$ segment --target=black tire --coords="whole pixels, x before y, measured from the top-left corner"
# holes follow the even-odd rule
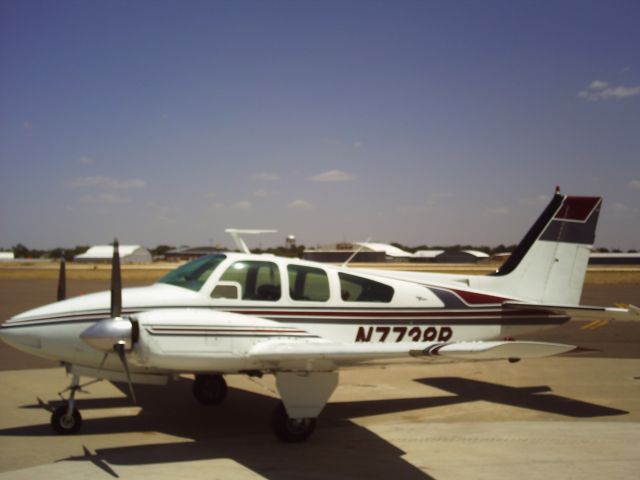
[[[51,419],[51,426],[54,431],[59,434],[64,435],[74,434],[78,432],[82,425],[82,418],[79,411],[75,407],[70,417],[67,417],[68,406],[64,405],[63,406],[57,407],[52,414]]]
[[[292,443],[303,442],[307,440],[313,432],[315,428],[316,422],[316,418],[293,419],[289,417],[283,404],[281,401],[273,412],[271,423],[272,429],[275,435],[282,441],[288,443]]]
[[[221,403],[226,398],[227,392],[227,385],[222,375],[196,375],[192,388],[193,394],[199,403],[206,405],[213,405]]]

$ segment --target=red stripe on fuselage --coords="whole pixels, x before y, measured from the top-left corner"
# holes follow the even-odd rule
[[[442,317],[471,317],[492,316],[506,317],[521,316],[538,316],[553,315],[553,312],[549,312],[538,310],[507,310],[497,309],[475,310],[471,311],[463,310],[453,311],[432,309],[434,310],[412,311],[407,312],[399,311],[356,311],[352,312],[347,310],[339,311],[307,311],[285,310],[227,310],[232,313],[264,317],[293,316],[338,317],[399,318]]]

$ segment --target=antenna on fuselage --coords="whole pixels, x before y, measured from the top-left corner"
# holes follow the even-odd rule
[[[250,250],[240,235],[252,235],[266,233],[276,233],[278,230],[260,229],[239,229],[229,228],[224,231],[230,234],[239,250],[244,253],[251,253]]]
[[[360,245],[358,249],[340,266],[343,267],[347,267],[348,263],[353,259],[354,259],[357,254],[366,246],[366,244],[370,242],[371,238],[372,237],[368,237],[366,241],[359,244]]]

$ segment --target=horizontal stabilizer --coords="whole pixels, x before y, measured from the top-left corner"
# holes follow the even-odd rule
[[[591,319],[626,320],[636,321],[640,321],[640,308],[630,304],[627,308],[619,308],[595,306],[567,305],[534,304],[515,302],[503,302],[503,308],[510,309],[519,309],[540,310],[556,314],[560,314],[578,318]]]

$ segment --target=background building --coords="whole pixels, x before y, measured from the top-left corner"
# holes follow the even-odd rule
[[[12,252],[0,252],[0,261],[11,261],[15,259],[14,253]]]
[[[199,247],[183,247],[167,251],[164,256],[164,259],[168,261],[187,261],[207,255],[218,253],[223,250],[222,248],[206,246]]]
[[[152,263],[152,256],[149,250],[138,245],[119,245],[119,252],[120,260],[122,264],[135,263]],[[103,263],[110,262],[113,256],[113,245],[99,245],[90,247],[86,252],[75,256],[73,261],[88,263]]]

